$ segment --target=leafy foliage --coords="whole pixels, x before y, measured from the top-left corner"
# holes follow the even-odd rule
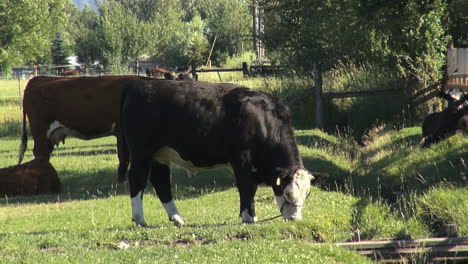
[[[445,56],[444,52],[450,39],[447,24],[448,11],[446,0],[424,1],[411,0],[405,1],[357,0],[344,0],[298,1],[286,0],[284,1],[260,1],[265,11],[265,42],[268,49],[273,50],[280,50],[284,60],[291,60],[307,70],[312,69],[312,62],[318,62],[323,64],[325,70],[332,68],[338,61],[368,62],[374,65],[384,65],[391,71],[397,72],[406,78],[418,80],[423,85],[434,83],[442,77],[442,67],[445,62]]]
[[[63,12],[68,2],[67,0],[49,0],[23,1],[20,5],[17,1],[11,0],[0,1],[0,61],[1,69],[7,76],[12,65],[23,63],[31,63],[44,56],[50,52],[51,42],[55,33],[67,23],[68,14]]]

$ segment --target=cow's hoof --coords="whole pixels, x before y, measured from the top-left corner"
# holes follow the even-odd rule
[[[132,221],[137,225],[135,226],[143,227],[147,227],[147,225],[145,221],[135,221],[133,218]]]
[[[257,217],[255,216],[250,216],[248,212],[246,211],[248,210],[244,210],[241,214],[242,223],[245,224],[252,224],[256,222],[257,221]]]
[[[134,223],[139,227],[147,228],[145,227],[147,227],[147,225],[144,221],[143,223]]]
[[[172,216],[168,219],[171,221],[178,227],[180,227],[184,225],[185,223],[183,219],[180,215],[177,214]]]

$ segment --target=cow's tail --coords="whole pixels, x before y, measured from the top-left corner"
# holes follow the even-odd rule
[[[26,113],[23,108],[23,112],[22,129],[21,142],[19,148],[18,159],[18,163],[19,165],[22,161],[24,157],[24,154],[27,148],[27,142],[28,140],[26,128]]]
[[[126,178],[126,176],[129,164],[129,152],[126,139],[125,134],[122,128],[123,128],[123,111],[124,103],[127,91],[126,84],[121,94],[119,118],[119,131],[118,135],[119,139],[118,139],[120,151],[120,153],[118,171],[118,182],[121,183],[125,182]]]
[[[118,169],[118,183],[124,183],[126,179],[126,174],[128,169],[129,163],[129,156],[128,147],[124,136],[120,130],[120,134],[117,136],[121,138],[119,139],[118,140],[118,144],[121,146],[118,146],[120,153]]]

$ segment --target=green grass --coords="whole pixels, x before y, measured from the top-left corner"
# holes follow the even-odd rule
[[[177,229],[168,220],[163,208],[150,188],[145,197],[145,210],[149,229],[136,228],[130,220],[130,200],[125,186],[115,185],[117,161],[113,137],[89,141],[69,140],[55,151],[51,161],[57,170],[64,185],[64,192],[56,195],[25,196],[0,198],[0,253],[3,262],[40,262],[82,262],[86,260],[97,262],[121,262],[130,260],[148,262],[157,255],[158,261],[180,263],[206,262],[213,263],[230,262],[234,258],[246,263],[252,263],[261,260],[267,263],[309,263],[310,259],[318,263],[364,263],[369,262],[353,253],[313,242],[329,242],[346,240],[352,237],[350,211],[341,210],[342,206],[351,207],[356,198],[337,193],[328,193],[315,187],[303,216],[310,221],[290,223],[277,219],[253,225],[242,225],[238,216],[238,194],[234,187],[234,177],[226,171],[213,171],[188,178],[182,170],[175,170],[173,188],[179,208],[186,219],[188,225]],[[271,188],[260,188],[256,197],[258,215],[261,221],[279,214]],[[18,140],[5,139],[0,146],[0,168],[15,164]],[[118,247],[123,240],[131,245],[130,249],[123,250]],[[25,159],[32,159],[30,149]],[[334,197],[323,204],[325,197]]]
[[[20,121],[22,117],[21,101],[21,97],[25,86],[27,82],[26,80],[22,80],[18,83],[18,80],[1,80],[0,85],[0,137],[14,137],[20,133]],[[18,92],[18,84],[20,89]]]
[[[228,262],[235,256],[249,264],[248,256],[253,256],[266,262],[307,263],[307,259],[319,263],[365,263],[363,259],[349,252],[315,242],[327,242],[350,241],[358,229],[363,239],[401,238],[405,237],[420,238],[441,234],[440,223],[455,222],[460,225],[460,233],[466,236],[466,207],[460,201],[466,200],[468,193],[447,187],[443,190],[452,194],[456,198],[437,194],[438,188],[424,195],[415,196],[410,210],[400,210],[397,205],[368,195],[354,196],[346,193],[324,190],[314,187],[304,210],[304,220],[296,222],[283,222],[280,218],[252,225],[242,225],[238,216],[238,194],[234,187],[234,178],[228,171],[213,171],[188,178],[182,170],[175,170],[173,188],[178,206],[187,222],[187,226],[177,229],[167,219],[164,210],[150,188],[145,197],[145,211],[149,228],[136,228],[130,220],[130,204],[127,187],[116,184],[117,157],[115,151],[115,139],[111,137],[89,141],[70,139],[56,150],[51,160],[57,170],[64,185],[64,192],[57,195],[0,198],[0,253],[8,261],[17,262],[21,259],[26,262],[80,262],[84,259],[96,262],[120,262],[126,259],[147,262],[156,255],[168,262],[175,254],[180,257],[171,261],[178,263],[189,263],[193,259],[199,261]],[[335,151],[331,158],[342,155],[334,144],[339,144],[341,139],[316,130],[308,131],[298,131],[297,136],[306,165],[311,170],[317,170],[311,160],[317,151],[307,145],[321,146],[322,151]],[[256,196],[257,213],[261,222],[279,214],[270,189],[262,186]],[[0,148],[0,168],[15,164],[19,140],[3,139]],[[131,247],[125,250],[118,248],[122,240]],[[347,158],[343,157],[335,163],[346,162]],[[32,159],[30,149],[25,160]],[[454,203],[459,207],[447,206]],[[349,145],[352,150],[357,146]]]

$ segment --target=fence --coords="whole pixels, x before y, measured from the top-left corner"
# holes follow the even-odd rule
[[[246,62],[242,62],[242,68],[219,68],[201,69],[197,69],[197,66],[195,62],[192,62],[191,73],[194,79],[198,81],[198,77],[197,73],[202,72],[216,72],[221,82],[222,80],[220,72],[242,72],[245,77],[252,76],[262,76],[278,74],[283,74],[285,67],[280,65],[253,65],[249,66]]]
[[[466,263],[468,260],[468,237],[447,237],[443,238],[431,238],[425,239],[403,240],[366,241],[340,243],[334,244],[347,249],[356,251],[362,255],[366,256],[382,263],[395,263],[396,259],[400,263],[412,263],[407,260],[416,259],[424,259],[426,263],[434,263],[438,262],[447,263]]]
[[[459,88],[468,91],[468,48],[449,48],[447,51],[447,71],[446,73],[448,78],[447,82],[444,87],[444,91],[453,88]]]

